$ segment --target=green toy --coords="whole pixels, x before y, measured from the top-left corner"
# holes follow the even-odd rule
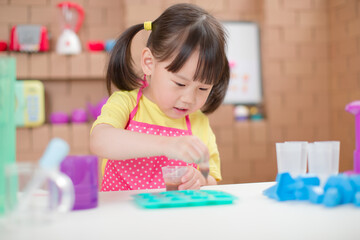
[[[16,186],[8,192],[6,191],[5,180],[5,170],[6,166],[15,162],[16,133],[15,118],[15,92],[16,70],[16,63],[14,58],[6,57],[0,57],[0,216],[4,214],[5,210],[5,197],[10,197],[15,197],[16,191]],[[5,194],[9,194],[8,196]]]

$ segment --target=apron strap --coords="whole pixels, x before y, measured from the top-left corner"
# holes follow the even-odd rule
[[[141,97],[142,95],[142,91],[146,86],[147,88],[148,84],[146,80],[146,75],[144,75],[144,80],[142,81],[142,85],[137,95],[137,100],[136,105],[132,111],[131,112],[129,116],[129,121],[132,120],[136,113],[138,109],[138,105]]]
[[[186,115],[185,119],[186,119],[187,130],[189,131],[192,136],[191,126],[190,119],[189,120],[189,115]]]

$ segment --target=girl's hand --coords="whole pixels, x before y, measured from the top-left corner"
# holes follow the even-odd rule
[[[178,189],[181,190],[191,189],[196,190],[200,189],[201,186],[205,185],[205,180],[204,178],[198,170],[193,167],[189,166],[188,165],[188,169],[185,175],[181,178],[182,183],[183,184],[179,185]]]
[[[207,147],[198,137],[194,136],[181,136],[179,137],[166,137],[166,141],[165,141],[163,146],[164,155],[168,157],[173,159],[180,160],[190,163],[198,163],[202,162],[209,161],[209,151]]]

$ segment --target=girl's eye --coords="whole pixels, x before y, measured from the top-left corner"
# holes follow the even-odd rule
[[[198,88],[202,91],[207,91],[209,89],[207,88]]]
[[[186,85],[176,82],[175,83],[175,84],[181,87],[184,87]]]

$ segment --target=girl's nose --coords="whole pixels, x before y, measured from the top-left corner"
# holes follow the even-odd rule
[[[192,90],[189,89],[189,90],[184,93],[181,97],[181,100],[185,103],[194,103],[195,101],[196,95],[196,91]]]

